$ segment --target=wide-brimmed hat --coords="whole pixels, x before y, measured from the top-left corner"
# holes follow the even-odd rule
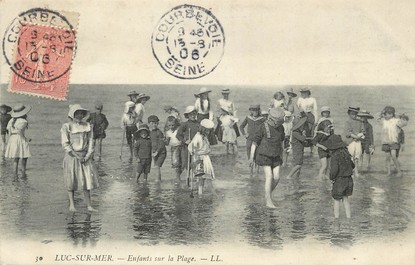
[[[302,88],[300,90],[301,93],[311,93],[310,89],[306,87]]]
[[[13,108],[5,104],[1,104],[0,107],[0,108],[4,108],[6,111],[6,113],[10,112],[12,109]]]
[[[202,89],[201,87],[198,93],[195,93],[195,96],[200,96],[201,94],[210,93],[211,91],[212,90],[208,90],[206,87],[202,87]]]
[[[84,108],[82,108],[80,104],[72,104],[74,105],[70,105],[69,108],[68,117],[71,117],[69,118],[74,119],[74,115],[76,111],[85,111],[86,113],[90,112],[86,109]]]
[[[188,106],[187,106],[184,112],[184,114],[188,114],[194,112],[196,112],[196,110],[194,106],[192,105]]]
[[[148,118],[148,123],[153,122],[159,122],[159,118],[155,115],[150,115]]]
[[[340,135],[333,134],[327,138],[327,140],[322,143],[327,149],[331,150],[335,150],[341,148],[343,148],[347,146],[345,142],[344,143]]]
[[[329,112],[330,112],[330,107],[328,106],[325,106],[321,107],[321,113],[326,111]]]
[[[143,130],[145,130],[149,132],[149,128],[147,124],[140,124],[136,132],[138,133]]]
[[[146,95],[143,93],[142,93],[138,95],[137,100],[145,99],[148,100],[150,99],[150,96]]]
[[[254,105],[250,105],[249,110],[259,110],[260,109],[260,105],[258,104],[252,104]]]
[[[208,119],[203,119],[200,124],[203,127],[207,129],[212,129],[214,126],[214,122]]]
[[[294,93],[293,88],[289,88],[291,89],[288,91],[287,90],[287,94],[292,97],[297,97],[297,95],[298,94]]]
[[[30,106],[26,106],[22,104],[21,104],[14,106],[10,114],[12,116],[10,117],[16,118],[21,117],[27,114],[33,108]]]
[[[283,119],[285,115],[284,110],[283,110],[280,108],[271,108],[269,111],[269,118],[271,118],[276,120],[280,119]]]
[[[362,109],[362,110],[359,111],[357,115],[359,117],[364,117],[368,119],[373,119],[374,117],[374,116],[370,114],[371,113],[367,111]]]
[[[354,112],[358,113],[360,111],[360,107],[353,106],[349,106],[348,108],[348,112]]]
[[[138,95],[141,93],[135,92],[137,91],[133,90],[131,91],[126,95],[129,96]]]
[[[228,88],[223,88],[221,91],[222,94],[229,94],[230,93],[230,89]]]

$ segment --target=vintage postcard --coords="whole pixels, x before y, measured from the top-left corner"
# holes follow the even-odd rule
[[[253,1],[69,0],[49,1],[0,0],[0,104],[2,147],[0,170],[0,264],[361,264],[415,264],[415,165],[413,161],[415,122],[415,3],[411,1]]]

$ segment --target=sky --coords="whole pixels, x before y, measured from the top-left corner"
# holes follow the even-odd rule
[[[2,38],[7,27],[19,13],[34,7],[43,7],[58,11],[76,12],[80,15],[77,30],[77,52],[72,65],[70,82],[74,84],[167,84],[266,85],[415,85],[415,1],[328,1],[324,0],[318,1],[199,1],[191,0],[184,3],[197,5],[211,10],[223,27],[226,41],[223,57],[215,70],[202,78],[191,80],[179,79],[168,74],[161,68],[153,54],[151,46],[151,36],[160,18],[169,10],[185,2],[177,1],[146,0],[142,1],[110,1],[106,0],[78,1],[36,1],[36,6],[30,1],[0,0],[0,33]],[[0,84],[8,83],[10,69],[1,55]]]

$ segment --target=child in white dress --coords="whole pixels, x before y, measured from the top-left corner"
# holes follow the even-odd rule
[[[220,119],[223,132],[222,138],[222,142],[227,145],[226,146],[226,151],[228,154],[230,153],[234,154],[237,153],[237,134],[234,128],[234,126],[238,121],[239,120],[232,115],[231,115],[229,111],[226,107],[222,107],[221,109],[222,113],[219,119]]]
[[[31,110],[31,106],[25,106],[21,104],[15,106],[10,114],[12,118],[8,123],[7,130],[10,136],[6,146],[5,153],[5,157],[8,158],[14,159],[14,163],[13,163],[15,171],[14,177],[17,178],[18,176],[18,170],[19,160],[22,159],[22,177],[26,177],[26,167],[28,158],[32,156],[31,155],[29,145],[30,139],[26,138],[25,133],[26,129],[28,128],[27,115]]]

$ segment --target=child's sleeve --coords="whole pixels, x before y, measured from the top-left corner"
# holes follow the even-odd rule
[[[248,122],[247,118],[248,120],[247,116],[241,124],[239,128],[243,136],[244,134],[245,136],[245,132],[244,129]]]
[[[73,151],[73,149],[70,142],[70,137],[69,126],[68,124],[64,124],[61,129],[61,142],[62,146],[65,151],[65,152],[69,153],[69,152]]]
[[[177,130],[176,138],[180,141],[183,142],[185,142],[184,133],[184,132],[188,130],[185,129],[188,127],[184,125],[186,124],[181,124]]]
[[[266,133],[265,130],[265,126],[262,124],[259,129],[258,131],[257,129],[253,137],[253,142],[254,142],[258,145],[260,145],[261,142]]]
[[[322,138],[322,134],[318,132],[317,132],[315,136],[312,141],[312,144],[315,145],[318,143],[320,143],[320,142]]]
[[[121,120],[121,127],[123,130],[126,126],[125,114],[123,114]]]
[[[106,130],[108,128],[109,124],[109,123],[105,115],[103,115],[103,127],[102,125],[103,130]]]
[[[334,155],[331,157],[330,166],[330,170],[329,179],[331,180],[335,180],[338,174],[339,169],[338,158],[336,155]]]
[[[307,137],[303,135],[299,132],[297,131],[293,131],[291,135],[293,135],[291,136],[301,142],[305,142]]]
[[[93,130],[93,126],[91,125],[89,126],[91,127],[90,132],[89,130],[87,137],[88,135],[88,150],[86,156],[88,159],[92,154],[93,156],[94,151],[94,147]]]
[[[133,147],[134,155],[137,159],[139,157],[138,155],[139,147],[140,149],[139,141],[134,141]]]
[[[158,148],[157,152],[161,153],[165,148],[164,135],[160,129],[158,132]]]

